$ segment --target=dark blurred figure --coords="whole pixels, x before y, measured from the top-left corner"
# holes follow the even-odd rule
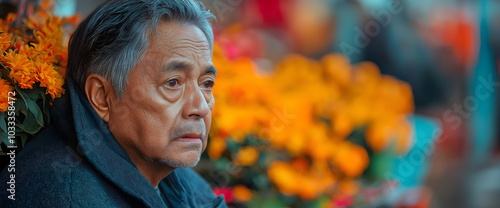
[[[362,28],[369,40],[364,53],[362,60],[371,61],[377,64],[383,74],[392,75],[409,83],[412,87],[414,95],[416,109],[417,113],[422,110],[432,105],[441,103],[447,99],[446,80],[442,72],[443,70],[439,68],[438,60],[434,59],[433,52],[428,48],[408,15],[405,2],[401,2],[402,6],[398,8],[399,13],[391,14],[390,21],[378,20],[372,16],[366,15],[370,17]],[[380,27],[376,27],[377,23]]]

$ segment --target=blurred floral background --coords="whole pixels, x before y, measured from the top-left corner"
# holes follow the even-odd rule
[[[468,207],[495,208],[500,206],[500,171],[498,125],[498,74],[500,67],[500,0],[445,0],[441,1],[379,0],[202,0],[218,19],[214,22],[215,42],[213,60],[218,72],[214,94],[217,99],[208,148],[196,169],[212,186],[216,194],[223,194],[230,207]],[[84,18],[103,0],[54,0],[51,5],[56,10],[48,13],[36,28],[27,21],[24,26],[36,31],[53,21],[44,21],[59,16],[57,27],[67,29],[51,39],[63,48],[71,25],[78,21],[76,14]],[[10,12],[20,15],[29,10],[29,4],[40,5],[50,1],[22,0],[1,0],[0,12],[3,19],[1,25],[8,24]],[[64,77],[64,53],[57,59],[46,60]],[[49,93],[46,86],[36,98],[50,100],[60,94]],[[1,82],[5,89],[22,88],[19,81]],[[5,68],[13,68],[4,58]],[[9,56],[5,45],[3,55]],[[14,51],[22,49],[11,46]]]

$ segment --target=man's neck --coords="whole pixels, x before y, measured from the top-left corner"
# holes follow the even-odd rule
[[[160,181],[162,180],[170,174],[175,168],[172,168],[160,163],[156,161],[151,161],[147,160],[141,156],[137,156],[139,157],[130,157],[132,161],[145,178],[150,182],[153,187],[157,188]]]
[[[152,161],[145,158],[135,149],[129,147],[125,145],[121,145],[133,163],[142,174],[151,184],[154,188],[158,187],[159,182],[169,175],[175,169],[160,162],[156,161]]]

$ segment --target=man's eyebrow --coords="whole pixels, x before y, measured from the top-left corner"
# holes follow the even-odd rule
[[[203,73],[204,74],[211,74],[216,75],[217,73],[217,72],[216,68],[212,65],[211,65],[207,67]]]
[[[189,64],[182,62],[177,61],[173,61],[169,63],[168,64],[165,68],[164,66],[163,71],[165,72],[169,72],[173,71],[186,70],[193,68],[189,66]]]
[[[187,63],[183,62],[175,61],[173,61],[169,63],[168,62],[167,66],[163,68],[163,71],[166,72],[176,71],[183,70],[188,70],[188,71],[192,69],[191,65]],[[206,67],[202,74],[212,74],[216,75],[217,71],[213,65],[209,65],[211,66]]]

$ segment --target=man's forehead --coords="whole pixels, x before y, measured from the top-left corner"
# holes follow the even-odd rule
[[[151,36],[148,53],[162,53],[171,57],[182,57],[191,56],[191,58],[200,59],[211,59],[212,51],[207,39],[202,31],[197,27],[193,25],[185,25],[173,22],[158,24],[156,35]]]
[[[154,35],[150,37],[151,42],[155,42],[154,40],[158,40],[156,42],[162,43],[166,45],[167,44],[173,47],[173,48],[187,46],[193,46],[205,49],[210,51],[210,45],[207,38],[201,29],[194,25],[190,24],[183,24],[176,22],[169,21],[171,22],[160,22],[157,27],[157,29],[153,33]],[[152,43],[150,43],[150,46],[154,46]]]

